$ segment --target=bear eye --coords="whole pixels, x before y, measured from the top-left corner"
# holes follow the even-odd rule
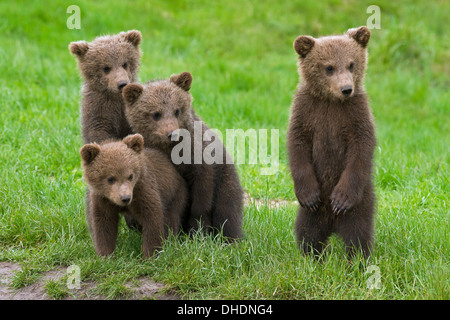
[[[161,116],[161,113],[159,112],[154,112],[156,113],[152,113],[152,118],[156,121],[160,120]]]
[[[109,184],[112,184],[117,180],[113,177],[108,177],[107,180]]]
[[[175,112],[175,117],[178,117],[180,114],[180,109],[176,109]]]
[[[103,71],[106,75],[107,74],[111,71],[111,68],[107,66],[103,67]]]
[[[334,69],[333,66],[330,65],[325,68],[325,69],[328,75],[334,74],[333,73]]]
[[[125,62],[122,67],[125,69],[127,69],[128,65],[127,62]]]
[[[133,179],[133,174],[131,174],[128,178],[129,181],[132,181]]]
[[[354,62],[351,62],[349,66],[349,70],[352,71],[353,71],[354,67]]]

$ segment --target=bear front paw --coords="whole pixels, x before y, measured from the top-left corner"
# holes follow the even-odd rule
[[[339,188],[335,188],[330,198],[331,199],[331,203],[332,209],[334,214],[339,215],[337,214],[345,213],[353,208],[355,204],[356,200],[356,196],[350,193],[343,191]]]
[[[309,189],[308,192],[296,193],[299,203],[302,207],[312,211],[317,211],[319,208],[321,203],[320,196],[320,192],[318,188],[313,189]]]

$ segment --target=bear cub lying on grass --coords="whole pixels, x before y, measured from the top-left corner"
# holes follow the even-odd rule
[[[126,106],[126,116],[133,130],[143,135],[145,139],[146,146],[159,149],[171,158],[174,146],[185,141],[173,141],[172,136],[180,129],[187,130],[190,140],[188,147],[190,153],[190,163],[183,162],[174,165],[186,181],[189,189],[188,217],[182,227],[187,231],[197,228],[200,221],[203,230],[209,230],[215,232],[223,231],[223,236],[228,240],[234,240],[242,237],[243,192],[235,166],[226,161],[229,157],[221,141],[217,137],[213,140],[223,158],[219,161],[208,164],[202,156],[200,161],[195,161],[195,150],[204,151],[212,142],[194,138],[194,128],[197,126],[202,139],[209,128],[195,113],[192,107],[192,97],[189,91],[192,83],[192,76],[188,71],[183,73],[171,76],[169,80],[150,81],[144,85],[135,83],[127,85],[123,90],[123,94]]]
[[[142,249],[144,257],[149,257],[153,255],[154,251],[162,245],[162,239],[168,235],[169,230],[176,234],[179,230],[187,199],[187,191],[185,182],[165,155],[156,150],[144,149],[144,140],[140,134],[126,136],[122,141],[112,141],[99,144],[94,143],[84,145],[80,151],[85,179],[88,185],[87,214],[90,229],[93,239],[96,252],[102,256],[111,254],[115,249],[118,231],[119,213],[127,213],[133,217],[142,228]]]
[[[322,251],[331,233],[335,232],[343,238],[350,257],[358,247],[367,257],[371,250],[373,239],[375,198],[372,182],[372,168],[373,154],[376,142],[375,137],[374,121],[363,85],[363,80],[366,67],[367,46],[371,32],[365,27],[348,30],[345,35],[323,37],[316,39],[309,36],[299,36],[294,43],[294,48],[299,56],[299,67],[303,80],[295,96],[292,106],[288,137],[288,148],[291,173],[294,181],[295,193],[301,206],[295,223],[295,229],[300,248],[305,252],[314,251],[318,253]]]

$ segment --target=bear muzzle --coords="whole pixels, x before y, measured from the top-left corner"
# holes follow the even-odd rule
[[[123,88],[128,84],[128,81],[120,81],[117,83],[117,87],[120,92],[122,92]]]
[[[133,189],[134,185],[129,181],[125,181],[121,183],[115,183],[110,190],[108,198],[114,203],[119,206],[126,206],[131,204],[133,197]]]
[[[169,141],[176,141],[178,140],[179,130],[178,123],[176,119],[174,118],[170,118],[162,120],[161,124],[162,130],[161,130],[162,135],[167,137]]]
[[[349,97],[352,93],[353,91],[352,86],[346,85],[345,87],[344,85],[341,89],[342,94],[346,97]]]
[[[125,205],[128,205],[131,201],[131,196],[129,195],[125,195],[120,197],[121,202]]]

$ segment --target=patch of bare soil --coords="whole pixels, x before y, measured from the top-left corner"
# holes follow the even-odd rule
[[[19,264],[8,262],[0,262],[0,300],[48,300],[52,298],[46,294],[44,287],[49,280],[57,280],[66,275],[66,268],[62,267],[43,273],[42,277],[35,283],[20,289],[13,289],[10,285],[15,272],[21,271],[21,268]],[[127,286],[132,292],[127,298],[129,300],[149,299],[166,300],[171,300],[180,299],[179,296],[161,292],[166,288],[164,284],[158,283],[146,278],[141,278],[133,283],[128,283]],[[106,298],[96,295],[91,293],[96,284],[90,281],[84,281],[80,283],[80,289],[70,289],[69,294],[63,299],[70,300],[102,300]]]
[[[297,204],[298,206],[298,201],[292,201],[280,199],[281,200],[274,199],[270,199],[266,200],[254,198],[250,197],[246,192],[244,195],[244,205],[247,206],[255,205],[258,209],[259,208],[263,206],[267,206],[271,209],[279,209],[280,207]]]

